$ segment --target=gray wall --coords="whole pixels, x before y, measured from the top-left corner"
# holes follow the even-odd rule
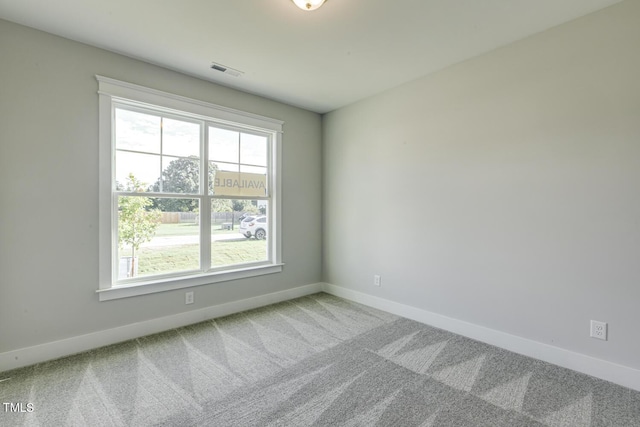
[[[214,305],[315,283],[321,281],[321,117],[313,113],[219,86],[138,61],[0,20],[0,353],[21,348]],[[95,74],[101,75],[286,121],[283,142],[283,259],[286,264],[283,273],[196,288],[196,304],[184,306],[184,290],[99,303],[95,291],[98,286],[98,98]],[[75,216],[67,215],[70,210],[78,212]]]
[[[329,283],[635,368],[640,368],[640,307],[640,2],[628,1],[452,67],[326,115],[323,124],[324,279]],[[589,319],[609,322],[610,341],[604,342],[588,338]],[[382,274],[382,287],[373,287],[373,274]]]

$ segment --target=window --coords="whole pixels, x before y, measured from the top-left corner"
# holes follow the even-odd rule
[[[100,301],[280,272],[282,268],[280,245],[279,149],[283,122],[98,76],[100,98]]]

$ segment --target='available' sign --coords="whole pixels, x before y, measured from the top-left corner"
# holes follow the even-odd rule
[[[262,174],[222,171],[216,171],[214,181],[214,194],[218,196],[251,196],[262,197],[266,196],[266,175]]]

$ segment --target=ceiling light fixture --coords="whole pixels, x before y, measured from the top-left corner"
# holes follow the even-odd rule
[[[299,8],[306,11],[310,11],[315,10],[322,6],[326,0],[292,0]]]

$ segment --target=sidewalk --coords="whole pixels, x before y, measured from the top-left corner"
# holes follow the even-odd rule
[[[200,242],[200,236],[196,235],[187,235],[183,236],[167,236],[155,237],[149,242],[142,244],[141,247],[157,247],[178,245],[197,244]],[[238,232],[237,233],[219,234],[212,234],[212,241],[223,241],[246,240],[244,236]]]

